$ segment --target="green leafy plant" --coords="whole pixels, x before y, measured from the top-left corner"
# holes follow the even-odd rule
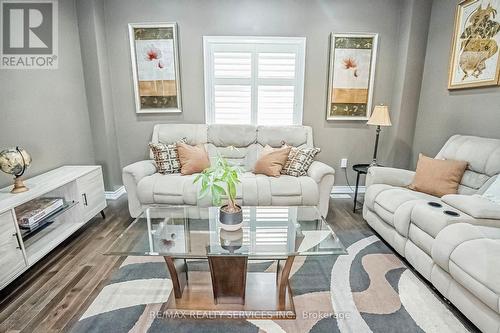
[[[239,177],[242,171],[238,166],[231,165],[227,160],[220,156],[218,156],[216,163],[212,166],[206,169],[194,179],[193,183],[201,182],[201,188],[198,197],[202,198],[211,193],[213,205],[220,206],[224,197],[227,201],[227,206],[223,207],[224,210],[229,213],[235,213],[240,211],[240,207],[236,205],[236,184],[240,183]]]

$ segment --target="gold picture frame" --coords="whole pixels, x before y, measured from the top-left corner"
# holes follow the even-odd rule
[[[448,86],[449,90],[490,86],[495,86],[499,84],[500,74],[500,23],[495,18],[497,11],[496,5],[492,5],[493,2],[488,3],[485,7],[482,0],[464,0],[457,5],[453,35],[450,56]]]
[[[132,23],[128,25],[129,29],[130,46],[134,94],[136,110],[136,114],[149,113],[178,113],[182,112],[182,107],[177,32],[177,23]]]
[[[378,47],[378,33],[331,33],[330,40],[330,52],[326,115],[326,120],[357,121],[365,121],[370,118],[373,101],[373,97],[376,63]]]

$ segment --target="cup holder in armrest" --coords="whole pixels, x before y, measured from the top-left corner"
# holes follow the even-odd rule
[[[445,214],[453,217],[457,217],[461,215],[460,214],[454,211],[446,210],[442,212]]]
[[[429,205],[436,208],[441,208],[442,206],[440,203],[436,202],[428,202],[428,206]]]

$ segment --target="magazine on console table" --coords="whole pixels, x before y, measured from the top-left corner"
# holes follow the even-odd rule
[[[39,198],[30,201],[16,208],[16,212],[17,218],[18,223],[21,228],[26,228],[30,229],[38,226],[38,223],[46,217],[63,208],[64,206],[64,200],[61,198]]]

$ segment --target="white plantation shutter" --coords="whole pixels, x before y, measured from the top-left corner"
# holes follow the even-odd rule
[[[294,107],[295,99],[294,86],[278,86],[262,85],[258,87],[258,111],[257,118],[259,124],[268,125],[278,124],[285,125],[290,125],[294,124]]]
[[[225,124],[246,124],[251,123],[251,87],[248,85],[215,85],[214,90],[214,106],[217,111],[214,116],[214,123]]]
[[[305,52],[305,38],[263,37],[204,37],[205,83],[206,115],[207,123],[284,125],[301,124],[302,119],[304,70]]]
[[[214,78],[251,78],[251,53],[235,52],[214,52]]]
[[[258,78],[277,78],[294,79],[295,77],[296,66],[295,65],[296,57],[296,53],[265,53],[263,52],[258,54]]]

